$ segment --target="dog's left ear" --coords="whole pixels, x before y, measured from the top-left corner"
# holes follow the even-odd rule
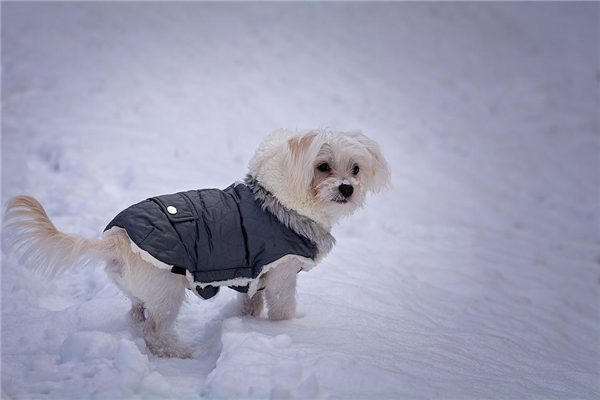
[[[366,183],[369,190],[376,193],[386,188],[390,183],[390,172],[388,164],[383,155],[378,144],[360,132],[343,132],[355,140],[367,150],[371,157],[370,176],[369,182]]]

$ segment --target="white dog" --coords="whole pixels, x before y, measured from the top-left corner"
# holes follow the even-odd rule
[[[265,139],[250,162],[249,173],[244,182],[237,183],[224,190],[206,189],[154,197],[123,210],[108,226],[102,239],[87,239],[59,232],[49,219],[40,203],[32,197],[18,196],[9,201],[6,229],[24,261],[35,269],[54,276],[93,259],[105,259],[107,274],[132,301],[131,316],[134,321],[143,323],[143,336],[149,350],[158,357],[191,357],[191,351],[179,343],[173,325],[188,288],[203,298],[213,297],[221,286],[228,286],[243,293],[243,308],[245,313],[260,317],[265,296],[270,320],[292,319],[295,315],[296,273],[314,267],[330,250],[335,242],[329,231],[339,218],[350,214],[363,204],[367,192],[377,192],[389,183],[389,170],[377,144],[361,133],[313,131],[297,134],[280,130]]]

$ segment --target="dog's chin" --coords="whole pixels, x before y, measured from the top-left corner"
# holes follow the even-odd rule
[[[364,196],[359,192],[349,197],[342,196],[338,193],[330,193],[328,203],[345,208],[352,210],[352,211],[361,206]]]
[[[334,221],[342,217],[348,216],[352,214],[359,207],[353,200],[355,199],[349,199],[337,196],[332,198],[328,201],[322,203],[321,209],[325,211]]]

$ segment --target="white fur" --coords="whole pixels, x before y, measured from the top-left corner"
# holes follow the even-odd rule
[[[171,266],[159,261],[133,243],[124,229],[110,229],[100,241],[60,233],[51,222],[40,203],[32,197],[18,196],[10,201],[7,210],[5,227],[14,249],[19,251],[27,264],[51,277],[64,273],[95,258],[106,260],[106,273],[119,288],[130,298],[132,305],[130,316],[134,322],[143,323],[142,333],[148,348],[155,355],[167,357],[191,357],[192,351],[179,343],[173,325],[185,297],[185,289],[208,286],[250,285],[248,294],[242,295],[242,312],[259,318],[266,300],[269,320],[291,319],[295,316],[296,302],[296,277],[299,270],[308,270],[316,264],[312,260],[293,255],[287,255],[263,268],[260,276],[253,280],[244,279],[232,281],[195,283],[191,275],[178,275],[170,272]],[[377,192],[387,185],[389,178],[388,167],[376,143],[357,132],[312,131],[300,134],[280,130],[267,137],[259,147],[249,166],[250,174],[286,208],[314,221],[328,232],[336,221],[363,205],[367,191]],[[343,196],[339,188],[341,184],[352,185],[354,192],[350,197]],[[324,174],[315,168],[325,161],[332,169]],[[360,174],[352,173],[354,166],[360,166]],[[326,255],[326,250],[318,254],[317,261]]]

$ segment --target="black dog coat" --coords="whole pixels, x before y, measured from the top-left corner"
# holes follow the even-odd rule
[[[141,249],[159,261],[171,267],[171,272],[184,275],[188,270],[195,282],[202,284],[195,288],[204,299],[216,295],[219,286],[226,285],[241,292],[247,292],[249,281],[257,278],[265,266],[287,255],[296,255],[314,260],[317,250],[315,244],[284,225],[273,215],[264,209],[249,187],[241,183],[232,185],[224,190],[212,189],[195,190],[153,197],[132,206],[119,213],[106,227],[105,231],[115,226],[125,229],[131,240]]]

